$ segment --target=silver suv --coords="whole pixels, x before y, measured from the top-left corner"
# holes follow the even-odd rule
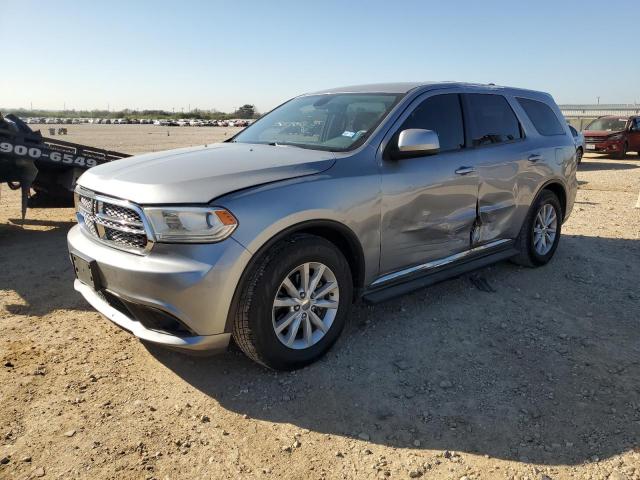
[[[140,155],[92,168],[78,180],[76,198],[78,223],[68,234],[68,246],[76,273],[75,287],[97,311],[143,340],[185,350],[223,350],[232,338],[250,358],[274,369],[295,369],[316,360],[330,348],[343,330],[351,302],[357,299],[378,302],[507,258],[532,268],[549,262],[558,246],[562,224],[571,212],[576,192],[576,151],[570,130],[550,94],[490,85],[451,83],[404,83],[347,87],[299,96],[281,105],[225,143]]]

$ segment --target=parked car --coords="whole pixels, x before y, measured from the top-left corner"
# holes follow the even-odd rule
[[[351,303],[357,299],[378,302],[507,258],[533,268],[549,263],[559,243],[562,225],[572,210],[577,187],[575,145],[569,129],[551,95],[528,90],[457,83],[371,85],[336,89],[294,97],[224,143],[149,154],[100,165],[87,171],[79,178],[76,193],[78,223],[68,234],[68,246],[77,277],[74,286],[91,305],[115,323],[143,340],[185,350],[217,350],[226,348],[232,336],[249,358],[275,369],[293,369],[315,361],[330,348],[343,330]],[[299,123],[324,126],[312,133],[286,133],[284,125]]]
[[[583,134],[573,127],[574,126],[569,125],[569,128],[572,134],[576,148],[576,163],[579,165],[581,161],[584,154],[585,146],[585,139]]]
[[[625,158],[628,151],[636,151],[640,156],[640,116],[621,117],[617,116],[605,116],[597,119],[590,123],[583,131],[586,143],[586,151],[609,154],[619,158]]]

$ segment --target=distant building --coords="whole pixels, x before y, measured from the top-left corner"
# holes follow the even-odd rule
[[[624,117],[632,115],[640,115],[640,104],[567,104],[559,106],[563,114],[569,123],[581,131],[586,126],[594,119],[603,116],[619,116]]]

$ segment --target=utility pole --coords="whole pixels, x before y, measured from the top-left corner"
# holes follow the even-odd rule
[[[598,96],[597,99],[597,103],[599,106],[600,102],[600,96]]]

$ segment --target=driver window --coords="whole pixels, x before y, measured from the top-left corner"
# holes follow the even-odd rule
[[[438,134],[440,145],[440,152],[458,150],[464,147],[465,142],[464,137],[464,127],[460,100],[458,94],[443,94],[433,96],[425,100],[417,107],[414,110],[405,121],[399,131],[410,129],[421,129],[432,130]]]

